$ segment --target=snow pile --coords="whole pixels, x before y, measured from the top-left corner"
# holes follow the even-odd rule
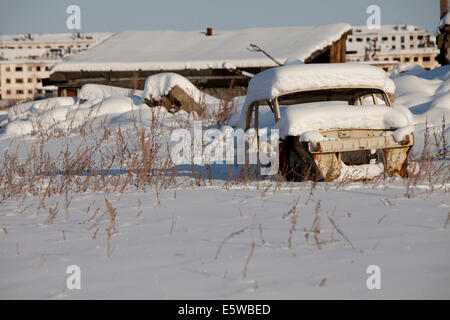
[[[383,136],[392,135],[395,141],[398,142],[404,141],[407,135],[414,133],[414,126],[410,125],[408,126],[402,127],[397,129],[394,131],[387,131],[382,133]]]
[[[180,87],[184,91],[190,96],[192,97],[195,102],[200,104],[205,103],[208,105],[215,105],[219,106],[222,101],[212,96],[206,94],[202,92],[194,85],[190,81],[184,77],[175,73],[160,73],[155,75],[154,75],[147,78],[145,83],[143,95],[143,99],[147,99],[159,101],[161,97],[166,95],[176,86]]]
[[[105,85],[93,84],[86,84],[81,87],[78,97],[83,100],[87,100],[102,99],[107,98],[113,96],[135,96],[136,98],[142,96],[143,92],[142,90],[137,90],[133,91],[132,89],[118,87]]]
[[[444,66],[429,71],[421,70],[417,67],[405,69],[409,70],[405,72],[394,72],[391,76],[395,83],[396,87],[395,95],[396,97],[396,102],[405,106],[412,112],[415,124],[423,124],[426,122],[437,125],[442,124],[442,119],[444,115],[448,123],[450,117],[450,66]],[[405,68],[404,65],[399,68]]]
[[[390,77],[394,77],[401,74],[405,74],[406,72],[410,75],[412,74],[414,75],[419,74],[425,71],[425,69],[421,66],[417,64],[413,63],[400,63],[387,73]]]
[[[341,167],[340,176],[335,180],[342,181],[355,180],[368,179],[372,179],[377,177],[383,174],[384,170],[384,166],[382,162],[374,164],[352,165],[345,165],[345,163],[341,161]]]
[[[350,106],[343,103],[337,102],[333,104],[327,103],[313,103],[280,107],[281,115],[281,119],[272,128],[280,130],[280,137],[291,136],[297,136],[309,131],[345,128],[360,129],[394,129],[411,125],[408,116],[404,114],[404,109],[399,110],[396,108],[388,107],[384,105],[377,105],[361,107]]]
[[[315,52],[328,46],[341,38],[344,33],[350,30],[350,25],[341,23],[328,25],[292,27],[262,28],[255,28],[236,30],[215,30],[213,36],[206,36],[202,30],[192,31],[124,31],[114,35],[95,47],[67,58],[53,68],[51,72],[66,71],[100,71],[149,70],[158,71],[162,70],[207,69],[222,69],[224,63],[230,63],[239,68],[252,67],[272,67],[277,65],[262,54],[246,50],[250,43],[255,43],[269,52],[273,57],[282,62],[291,56],[303,61]]]
[[[103,99],[95,97],[81,104],[76,98],[63,97],[46,99],[19,104],[9,109],[8,116],[2,121],[1,125],[0,134],[4,134],[4,137],[10,137],[33,134],[43,130],[49,133],[56,130],[64,130],[68,133],[82,124],[87,121],[100,122],[106,120],[111,124],[114,123],[123,124],[136,118],[138,114],[145,119],[152,116],[152,109],[143,104],[136,104],[131,97],[121,96],[111,96]]]

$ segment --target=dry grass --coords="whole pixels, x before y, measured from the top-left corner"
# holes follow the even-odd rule
[[[104,193],[106,211],[94,207],[96,201],[90,202],[85,210],[93,240],[102,232],[106,232],[109,257],[115,251],[111,244],[111,238],[119,232],[117,225],[118,212],[109,199],[111,194],[121,195],[128,190],[154,191],[156,205],[161,205],[161,194],[170,189],[176,199],[176,189],[184,183],[194,188],[218,184],[213,177],[213,166],[205,165],[202,172],[197,172],[193,165],[183,181],[176,165],[166,155],[169,147],[161,143],[168,132],[156,108],[152,108],[151,121],[144,121],[140,113],[134,112],[133,125],[125,130],[120,127],[111,127],[106,118],[97,117],[90,113],[76,121],[67,115],[67,127],[60,127],[54,122],[52,130],[47,129],[50,119],[40,118],[33,123],[33,141],[25,154],[19,152],[16,142],[12,141],[7,151],[3,152],[0,162],[0,204],[15,198],[22,214],[30,207],[24,205],[26,199],[33,196],[36,200],[36,214],[49,212],[45,223],[52,224],[62,210],[68,222],[70,206],[75,195],[90,192]],[[316,202],[312,232],[305,230],[305,238],[308,243],[311,234],[318,249],[326,242],[319,239],[321,231],[320,200],[315,200],[315,191],[320,187],[326,191],[345,187],[349,181],[338,181],[331,183],[323,183],[316,180],[297,183],[285,181],[281,175],[261,178],[258,166],[247,164],[239,166],[238,174],[233,174],[234,165],[228,165],[228,177],[220,186],[222,190],[228,191],[235,187],[246,190],[256,186],[261,201],[273,196],[281,189],[293,190],[294,186],[310,188],[304,205]],[[448,143],[445,136],[446,126],[444,118],[441,128],[432,132],[426,126],[424,147],[418,155],[410,154],[410,161],[414,168],[403,181],[407,198],[415,197],[418,185],[428,185],[427,196],[436,191],[448,192],[446,185],[450,180],[450,171],[447,163]],[[218,127],[226,123],[235,108],[230,102],[224,102],[219,111],[213,114],[200,111],[185,119],[175,119],[176,127],[189,128],[194,120],[202,120],[207,126]],[[288,212],[281,217],[290,219],[288,247],[292,251],[298,220],[299,196]],[[223,245],[232,238],[246,231],[248,226],[228,235],[220,244],[214,258],[218,259]],[[393,179],[384,175],[365,183],[376,188],[383,184],[387,184]],[[328,220],[339,235],[353,248],[352,244],[332,218],[328,215]],[[252,245],[244,267],[243,278],[247,276],[247,269],[256,245],[252,234]],[[57,154],[47,151],[52,143],[65,141]],[[143,214],[142,203],[139,199],[137,207],[137,218]],[[75,144],[72,139],[60,139],[72,134],[78,137]],[[392,202],[386,198],[380,201],[386,206],[393,206]],[[263,247],[265,243],[260,223],[259,236]],[[176,220],[174,216],[170,229],[170,235],[174,230]],[[61,202],[54,202],[54,195],[64,197]],[[444,230],[449,223],[450,213],[444,225]],[[47,111],[51,112],[55,107],[47,106]],[[206,105],[203,101],[202,105],[205,111]],[[7,234],[6,228],[2,230]]]

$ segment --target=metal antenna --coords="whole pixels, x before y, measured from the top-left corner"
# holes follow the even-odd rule
[[[260,52],[267,56],[270,59],[280,66],[284,65],[278,61],[274,58],[268,53],[259,47],[258,45],[254,44],[251,43],[250,46],[251,47],[246,49],[250,51],[251,52]]]

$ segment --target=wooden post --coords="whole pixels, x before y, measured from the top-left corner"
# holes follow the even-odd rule
[[[440,0],[440,18],[442,18],[449,10],[450,12],[450,0]]]

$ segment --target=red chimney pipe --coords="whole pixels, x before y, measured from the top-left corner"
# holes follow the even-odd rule
[[[213,34],[213,29],[210,27],[208,27],[206,33],[207,36],[212,36]]]

